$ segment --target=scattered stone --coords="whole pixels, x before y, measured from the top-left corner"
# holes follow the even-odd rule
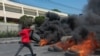
[[[95,55],[99,55],[100,56],[100,49],[97,49],[94,53]]]

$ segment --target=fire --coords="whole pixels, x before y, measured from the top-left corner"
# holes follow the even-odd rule
[[[40,46],[43,46],[48,44],[48,41],[45,39],[41,39],[39,43]]]
[[[73,46],[69,48],[71,51],[74,51],[79,53],[79,56],[87,56],[93,52],[98,46],[96,41],[94,37],[95,37],[95,34],[92,32],[90,32],[87,37],[87,39],[83,41],[79,44]]]
[[[71,38],[67,39],[64,43],[64,47],[63,45],[64,51],[65,51],[70,47],[74,45],[75,45],[75,41]]]
[[[61,50],[65,51],[68,50],[76,52],[80,55],[78,56],[87,56],[92,53],[94,52],[92,51],[94,51],[98,48],[100,48],[100,46],[98,42],[97,42],[95,38],[96,36],[94,32],[90,32],[87,37],[86,39],[85,39],[81,42],[77,44],[75,42],[73,38],[69,38],[65,41],[60,42],[62,41],[55,43],[57,44],[52,44],[51,47],[54,46],[60,49]],[[39,43],[41,47],[42,46],[47,45],[48,44],[48,40],[44,39],[41,39]]]

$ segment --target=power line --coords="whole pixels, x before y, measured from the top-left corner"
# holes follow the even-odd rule
[[[42,2],[47,2],[57,5],[65,7],[61,9],[70,8],[78,11],[82,11],[82,9],[77,8],[67,5],[63,4],[50,0],[36,0]],[[34,6],[39,7],[40,7],[42,6],[38,6],[34,5]],[[19,1],[21,0],[17,0]],[[46,9],[48,9],[47,7]],[[28,3],[28,5],[29,5],[29,4]],[[31,4],[31,6],[32,6],[32,5]],[[43,8],[44,7],[42,7],[42,8]],[[68,13],[68,12],[67,11],[67,13]]]
[[[82,9],[77,8],[67,5],[56,2],[55,2],[51,0],[38,0],[40,1],[49,2],[56,5],[63,6],[65,8],[70,8],[78,11],[82,11]]]
[[[52,3],[55,4],[65,7],[73,9],[78,11],[82,11],[82,9],[77,8],[67,5],[66,5],[59,3],[55,2],[51,0],[47,0],[47,1]]]

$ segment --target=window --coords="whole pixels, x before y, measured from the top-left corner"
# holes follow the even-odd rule
[[[6,5],[5,8],[6,12],[7,11],[18,13],[22,13],[22,12],[21,8],[14,6],[10,5]]]
[[[39,11],[39,16],[45,16],[45,13],[47,12]]]
[[[4,22],[4,17],[0,17],[0,22]]]
[[[7,22],[10,23],[18,23],[19,21],[19,19],[13,18],[7,18]]]
[[[29,15],[33,15],[36,16],[36,10],[30,9],[24,9],[24,13]]]
[[[3,10],[3,6],[1,2],[0,5],[0,10]]]

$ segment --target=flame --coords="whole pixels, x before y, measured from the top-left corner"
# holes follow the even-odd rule
[[[40,46],[43,46],[48,44],[48,41],[45,39],[41,39],[39,43]]]
[[[67,39],[63,44],[63,50],[65,51],[70,47],[74,45],[75,45],[75,41],[71,38]]]
[[[87,39],[83,41],[79,44],[73,46],[69,48],[71,50],[79,53],[79,56],[87,56],[93,52],[98,46],[98,45],[95,39],[94,40],[95,34],[92,32],[90,32],[87,37]]]

